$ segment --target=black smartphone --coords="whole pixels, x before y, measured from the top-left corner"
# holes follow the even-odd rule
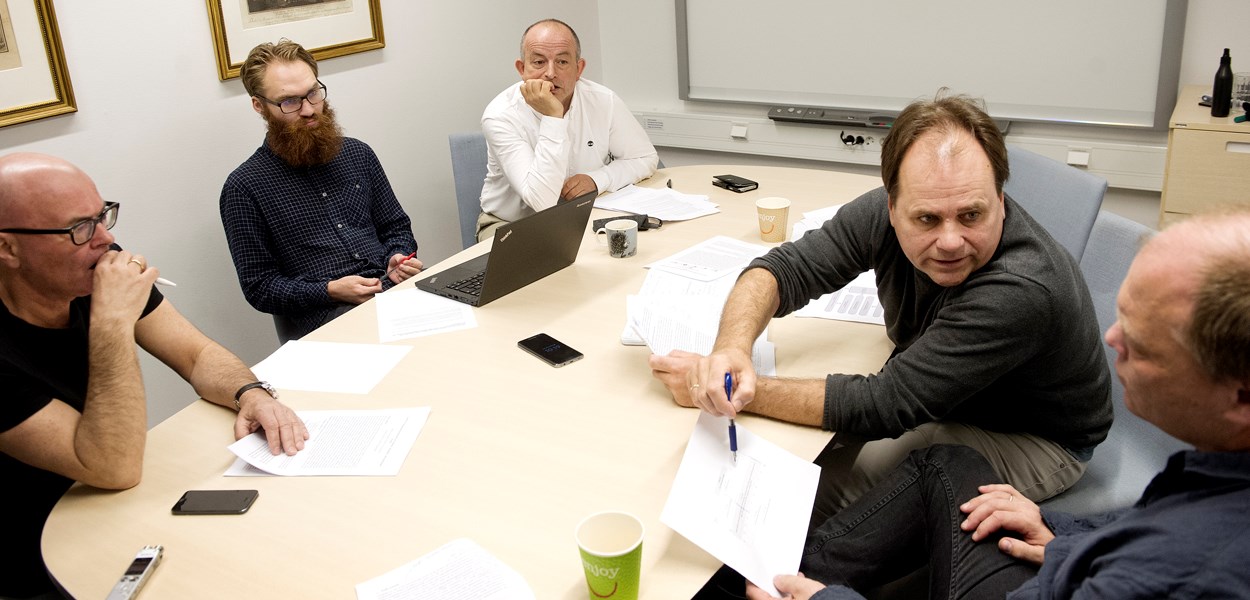
[[[739,193],[754,190],[758,188],[758,183],[754,181],[738,176],[729,174],[717,175],[713,177],[713,185]]]
[[[244,514],[258,497],[258,490],[190,490],[185,492],[172,508],[172,513],[176,515],[219,514]]]
[[[548,335],[544,333],[540,333],[517,342],[519,347],[554,367],[560,367],[584,358],[583,354]]]

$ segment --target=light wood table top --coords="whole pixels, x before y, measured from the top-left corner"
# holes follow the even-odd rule
[[[685,598],[693,594],[720,563],[659,522],[659,517],[698,412],[677,406],[649,370],[647,348],[620,345],[627,296],[640,290],[647,265],[718,234],[760,244],[753,200],[768,195],[792,199],[791,224],[805,211],[843,203],[881,184],[877,178],[815,170],[762,167],[693,166],[664,169],[641,185],[708,194],[722,213],[639,233],[638,255],[613,260],[588,230],[576,264],[476,310],[478,328],[402,341],[414,349],[369,395],[288,391],[281,399],[297,410],[356,409],[431,406],[431,416],[397,477],[223,477],[231,462],[233,412],[204,402],[195,402],[149,432],[142,483],[129,491],[111,492],[75,485],[59,503],[45,526],[42,551],[53,576],[76,598],[104,598],[142,545],[164,544],[166,557],[140,596],[151,598],[355,598],[354,586],[415,559],[456,538],[468,537],[519,572],[540,599],[588,597],[572,531],[583,516],[613,508],[639,515],[645,526],[641,591],[644,598]],[[879,370],[892,348],[880,326],[787,316],[769,325],[780,376],[820,377],[829,372],[870,373]],[[249,512],[240,516],[172,516],[169,510],[185,489],[257,488],[261,495]],[[748,415],[737,423],[803,457],[816,457],[830,433]],[[310,335],[308,340],[377,343],[376,309],[370,301]],[[584,353],[586,358],[558,370],[517,349],[517,340],[544,331]],[[761,189],[739,195],[710,185],[712,175],[731,173],[759,181]],[[487,248],[484,242],[432,267],[437,270]]]

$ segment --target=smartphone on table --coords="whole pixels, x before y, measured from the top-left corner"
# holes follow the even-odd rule
[[[545,333],[540,333],[517,342],[519,347],[554,367],[560,367],[583,358],[583,354]]]
[[[258,490],[190,490],[185,492],[172,508],[172,514],[179,515],[228,514],[244,514],[258,497]]]

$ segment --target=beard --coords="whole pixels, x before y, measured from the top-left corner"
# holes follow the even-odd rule
[[[303,168],[327,163],[336,157],[342,148],[342,131],[336,120],[334,111],[327,102],[321,111],[314,116],[316,124],[309,127],[302,118],[293,123],[282,122],[267,112],[262,113],[268,127],[266,139],[272,152],[292,167]]]

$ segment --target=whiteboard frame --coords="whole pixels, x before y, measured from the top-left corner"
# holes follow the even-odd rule
[[[1076,115],[1030,118],[1013,115],[995,114],[992,105],[988,112],[1003,126],[1004,132],[1011,121],[1100,126],[1140,130],[1166,130],[1177,97],[1181,56],[1188,0],[1165,0],[1163,37],[1160,52],[1155,104],[1150,125],[1109,120],[1100,115]],[[846,111],[849,115],[866,113],[897,115],[897,110],[891,107],[816,106],[797,98],[791,103],[766,103],[711,96],[700,97],[691,95],[689,52],[687,0],[675,0],[679,99],[691,102],[713,102],[760,106],[792,106]],[[1081,107],[1069,107],[1079,111]]]

